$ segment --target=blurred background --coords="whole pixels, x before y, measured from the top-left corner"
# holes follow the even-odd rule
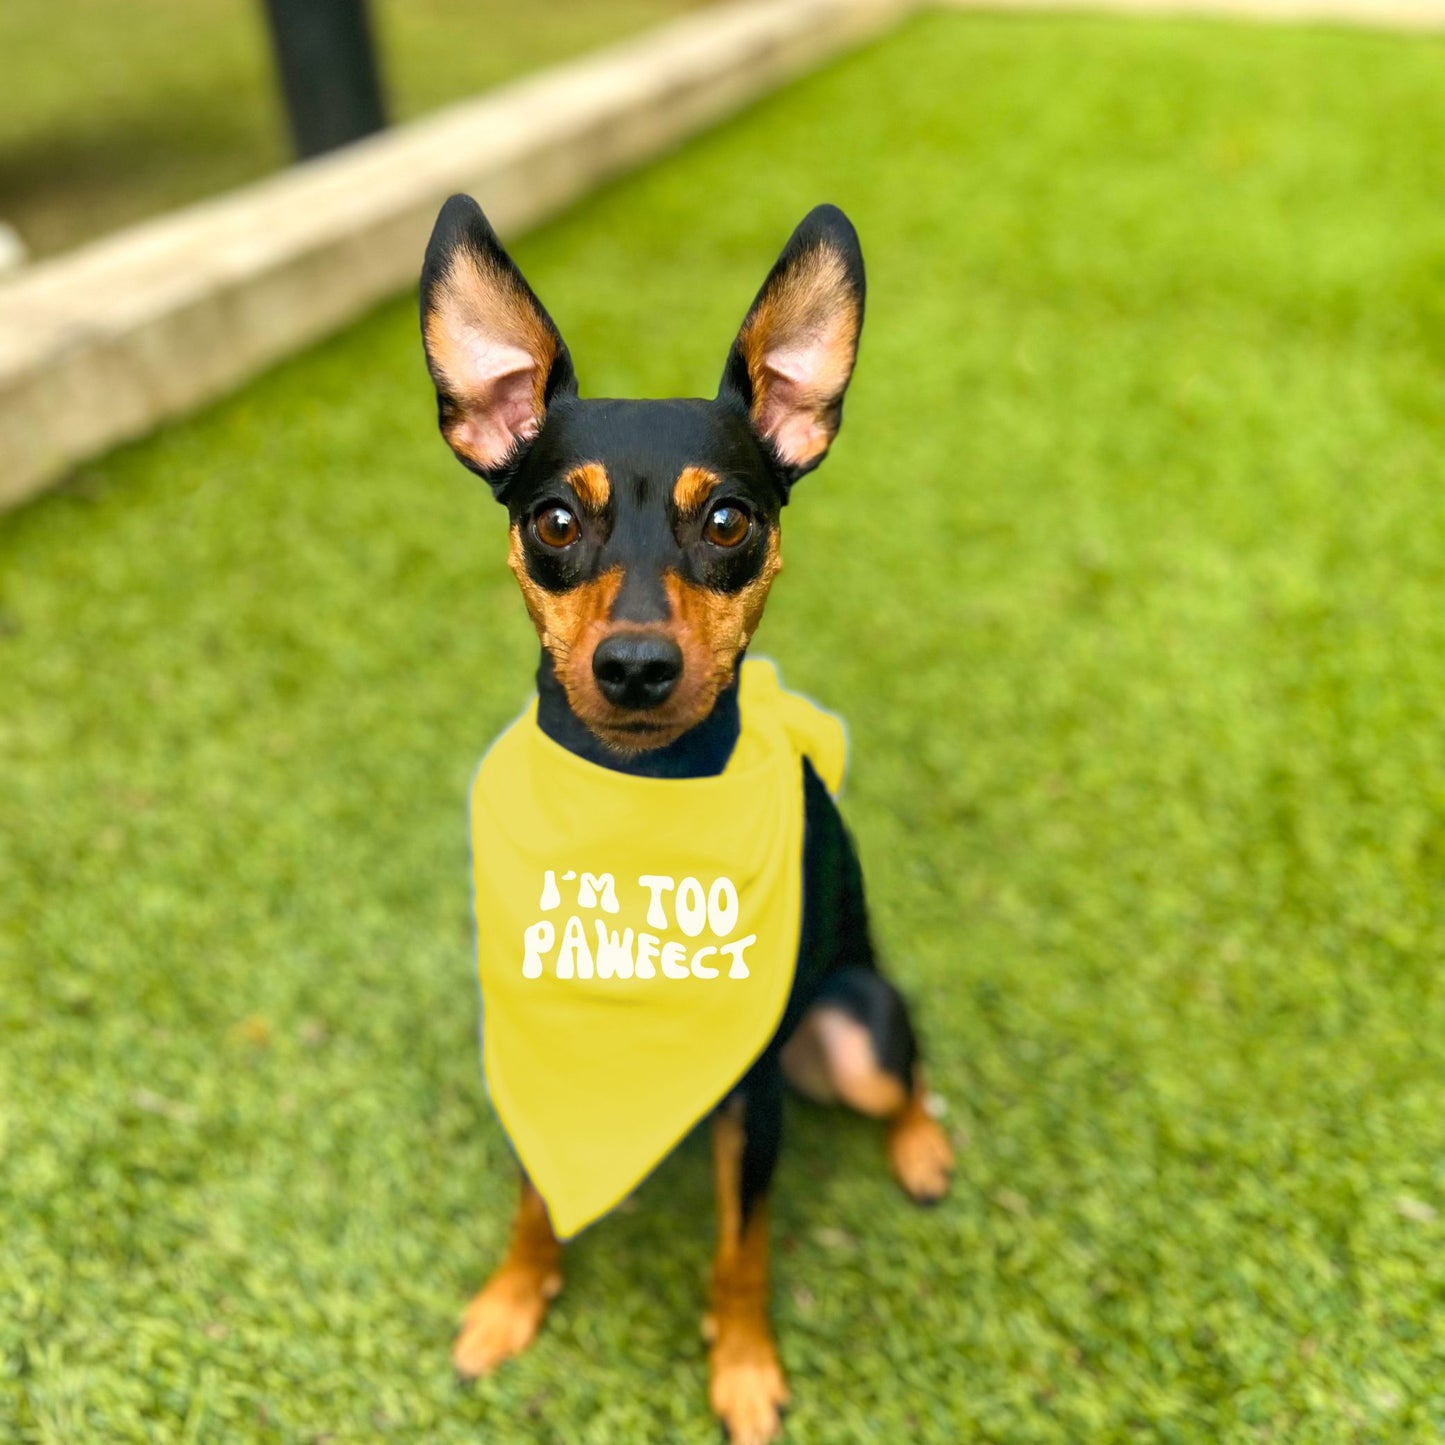
[[[794,686],[847,717],[852,749],[844,813],[859,842],[880,949],[912,1003],[960,1162],[951,1197],[924,1213],[897,1195],[874,1123],[790,1102],[774,1202],[774,1319],[793,1394],[787,1441],[1040,1445],[1412,1445],[1445,1437],[1445,40],[1420,1],[1293,21],[931,5],[506,239],[570,345],[586,395],[711,395],[744,310],[796,221],[817,201],[840,203],[859,227],[870,281],[862,349],[838,445],[786,508],[783,571],[756,643]],[[394,295],[190,415],[76,465],[0,522],[0,1440],[23,1442],[714,1442],[698,1326],[712,1245],[708,1141],[691,1137],[628,1204],[570,1247],[567,1285],[534,1349],[495,1377],[463,1390],[447,1364],[458,1313],[504,1248],[516,1179],[478,1070],[465,797],[478,757],[529,695],[538,647],[507,565],[505,515],[438,438],[407,258]],[[0,6],[0,213],[40,263],[0,283],[0,373],[38,325],[13,298],[96,239],[283,168],[297,149],[272,9],[244,0],[5,0]],[[396,125],[680,14],[663,0],[373,0],[375,100]],[[240,305],[183,334],[199,358],[230,353],[250,319]],[[79,391],[26,392],[28,407],[82,428]]]
[[[320,4],[257,0],[73,0],[58,6],[39,0],[8,0],[0,14],[0,54],[5,56],[5,84],[0,90],[0,213],[33,257],[52,254],[121,226],[256,178],[289,163],[297,139],[288,124],[277,47],[284,41],[314,63],[312,85],[367,89],[344,38],[362,28],[378,61],[380,95],[387,118],[403,121],[552,61],[579,54],[692,7],[700,0],[553,0],[532,6],[487,0],[327,0]],[[317,109],[346,111],[346,99],[315,96]]]

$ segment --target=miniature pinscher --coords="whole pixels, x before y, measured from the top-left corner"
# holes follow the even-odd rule
[[[769,273],[728,353],[715,399],[581,399],[570,352],[474,200],[455,195],[441,210],[426,253],[421,284],[421,324],[443,435],[459,459],[490,486],[510,516],[509,562],[541,641],[536,722],[554,742],[598,766],[646,777],[687,778],[721,774],[739,735],[738,669],[780,566],[780,514],[798,480],[822,462],[838,429],[860,337],[866,283],[855,228],[838,208],[820,205],[802,220]],[[927,1108],[916,1037],[903,997],[881,974],[869,933],[859,859],[833,799],[805,758],[802,925],[793,987],[776,1035],[714,1112],[713,1142],[719,1228],[707,1319],[711,1404],[734,1445],[773,1440],[788,1396],[769,1322],[768,1189],[781,1146],[784,1081],[817,1103],[840,1103],[886,1122],[887,1161],[906,1194],[924,1204],[943,1196],[953,1160],[948,1138]],[[562,1284],[562,1251],[540,1196],[524,1176],[506,1258],[468,1308],[452,1359],[465,1377],[487,1372],[531,1343]]]

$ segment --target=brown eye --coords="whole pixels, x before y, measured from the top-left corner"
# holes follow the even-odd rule
[[[751,530],[751,517],[740,507],[728,503],[714,508],[708,517],[703,530],[704,539],[713,545],[724,548],[733,548],[741,544],[748,536]]]
[[[542,508],[533,519],[532,528],[536,539],[548,548],[562,549],[576,541],[580,535],[580,525],[576,517],[568,508],[558,505]]]

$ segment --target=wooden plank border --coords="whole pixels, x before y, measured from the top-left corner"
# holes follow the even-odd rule
[[[1295,24],[1329,23],[1388,29],[1433,31],[1445,29],[1445,0],[934,0],[943,8],[992,12],[1089,12],[1118,15],[1212,18]]]

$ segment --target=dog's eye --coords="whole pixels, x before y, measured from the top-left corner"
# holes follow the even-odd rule
[[[568,508],[558,505],[552,505],[539,511],[532,521],[533,532],[538,541],[549,548],[561,549],[571,545],[580,535],[580,525],[576,517]]]
[[[721,548],[733,548],[741,544],[751,532],[751,519],[748,513],[740,507],[732,504],[726,504],[713,508],[703,529],[703,536],[710,543]]]

